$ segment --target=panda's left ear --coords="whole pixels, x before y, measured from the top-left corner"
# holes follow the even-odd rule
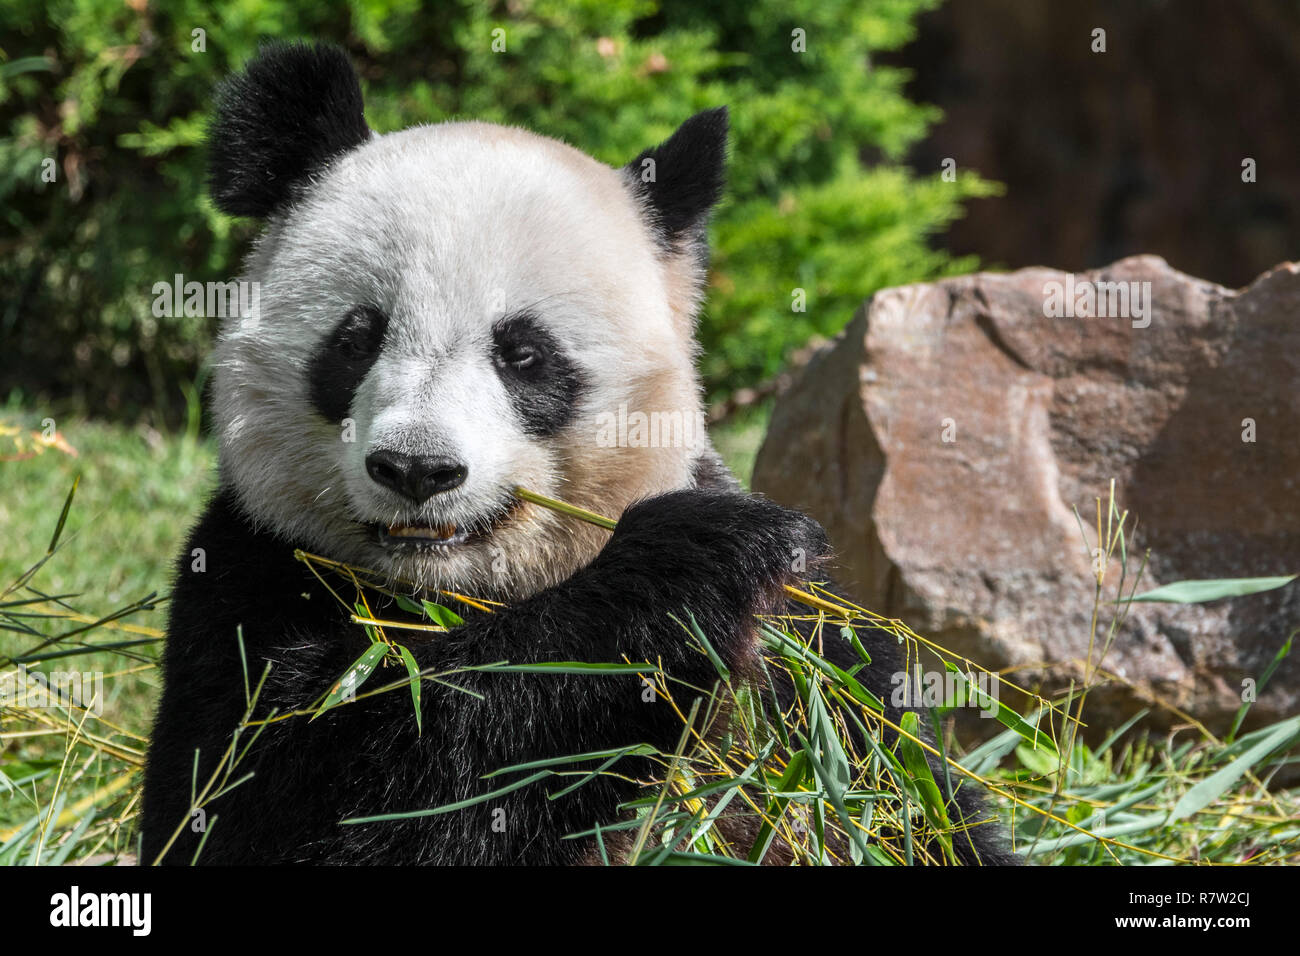
[[[362,144],[373,135],[364,120],[362,96],[358,78],[345,52],[333,45],[277,42],[263,46],[242,73],[232,76],[221,86],[208,134],[209,189],[217,207],[228,214],[263,218],[289,204],[314,172],[336,157]]]
[[[712,209],[722,195],[725,179],[726,142],[729,122],[727,106],[701,112],[688,119],[664,142],[643,152],[623,168],[624,175],[632,190],[643,198],[645,214],[662,247],[671,254],[687,251],[698,253],[707,248],[705,229]]]

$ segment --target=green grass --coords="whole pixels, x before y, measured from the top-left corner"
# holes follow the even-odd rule
[[[80,593],[79,606],[90,612],[106,612],[149,591],[165,592],[170,586],[173,561],[215,482],[215,455],[211,444],[183,434],[171,435],[90,421],[61,422],[59,431],[79,455],[74,458],[51,449],[24,461],[0,461],[0,581],[10,581],[38,557],[49,543],[61,505],[76,476],[81,476],[74,509],[69,515],[63,552],[42,574],[43,587],[57,593]],[[27,417],[24,423],[39,429],[39,419]]]
[[[170,435],[91,421],[60,422],[59,434],[77,453],[76,458],[53,448],[20,460],[0,460],[0,592],[5,589],[45,554],[56,528],[62,505],[78,476],[78,488],[56,551],[30,582],[41,594],[65,596],[58,602],[28,609],[29,613],[58,613],[63,617],[23,619],[41,634],[50,636],[77,628],[79,620],[96,620],[153,594],[164,599],[171,586],[174,559],[216,479],[212,444],[187,434]],[[105,673],[105,720],[141,733],[148,728],[158,688],[156,669],[111,652],[78,656],[67,669]],[[142,639],[165,629],[166,603],[160,603],[153,610],[136,612],[117,625],[80,635],[89,640]],[[7,628],[0,630],[0,660],[28,651],[36,640]],[[23,800],[0,798],[0,824],[23,810]],[[40,415],[9,415],[0,421],[40,430]],[[147,662],[157,658],[158,643],[133,646],[130,652]],[[46,750],[38,739],[23,754],[39,761]],[[0,739],[0,761],[11,755],[9,741]],[[15,449],[0,440],[0,456],[11,456]],[[50,738],[50,749],[61,752],[60,738]]]

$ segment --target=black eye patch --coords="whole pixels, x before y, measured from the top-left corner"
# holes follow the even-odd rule
[[[576,410],[576,404],[584,385],[577,368],[562,351],[557,340],[531,312],[519,312],[499,320],[493,328],[493,361],[525,432],[542,437],[553,434],[570,421]]]
[[[382,347],[388,323],[387,315],[374,306],[364,305],[352,308],[317,350],[310,363],[309,376],[311,402],[320,413],[332,422],[347,418],[355,392],[378,357]]]

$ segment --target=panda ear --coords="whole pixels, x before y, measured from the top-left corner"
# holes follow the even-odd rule
[[[706,248],[705,229],[710,212],[721,196],[724,187],[728,109],[724,106],[698,113],[687,120],[664,142],[643,152],[624,167],[624,175],[633,190],[644,198],[646,216],[666,252],[675,253],[689,249],[700,253]]]
[[[344,51],[328,44],[278,43],[263,46],[242,73],[230,77],[219,89],[214,115],[208,133],[210,191],[217,207],[228,214],[264,218],[291,201],[312,173],[336,157],[362,144],[372,135],[364,119],[359,80]]]

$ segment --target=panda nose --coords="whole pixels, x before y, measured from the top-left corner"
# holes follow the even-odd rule
[[[462,484],[467,476],[468,466],[449,458],[405,455],[396,452],[380,450],[370,453],[366,459],[366,471],[374,481],[416,502],[422,502],[436,494],[454,489]]]

